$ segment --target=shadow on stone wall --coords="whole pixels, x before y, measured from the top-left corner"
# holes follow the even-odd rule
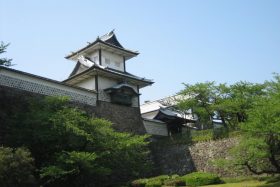
[[[141,116],[139,108],[135,107],[130,107],[109,103],[107,102],[97,101],[97,105],[95,106],[73,102],[70,103],[71,106],[77,107],[88,112],[88,113],[94,117],[103,118],[108,120],[113,123],[113,128],[120,132],[129,132],[135,134],[144,134],[145,130]],[[3,120],[6,119],[3,115],[12,112],[19,111],[24,105],[28,104],[28,99],[33,98],[42,98],[45,96],[39,94],[13,88],[6,87],[4,86],[0,86],[0,101],[0,110],[5,108],[7,111],[0,113],[0,120],[2,120],[2,124],[4,124]]]
[[[140,112],[140,108],[136,107],[131,107],[114,104],[108,102],[98,101],[97,100],[97,105],[92,112],[93,112],[93,115],[97,117],[106,119],[112,122],[113,124],[113,128],[120,132],[127,132],[135,134],[145,134],[145,130],[144,126]]]
[[[161,138],[159,137],[153,137],[152,139],[151,148],[152,158],[154,162],[154,164],[155,172],[154,170],[155,175],[159,175],[166,174],[170,175],[174,174],[183,175],[191,172],[196,171],[196,168],[191,154],[189,150],[189,145],[174,144],[170,144],[165,141],[173,141],[168,137]]]

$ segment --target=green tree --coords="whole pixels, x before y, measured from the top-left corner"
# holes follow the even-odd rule
[[[268,173],[280,173],[280,93],[274,94],[266,98],[262,98],[255,102],[253,109],[249,113],[247,122],[243,124],[242,129],[248,139],[243,142],[245,143],[251,142],[247,147],[247,150],[244,150],[244,157],[240,159],[247,168],[251,171],[257,174]],[[269,164],[262,164],[267,163]]]
[[[11,187],[17,186],[20,187],[26,187],[35,186],[35,181],[34,172],[35,174],[34,160],[31,155],[31,154],[27,149],[23,148],[18,148],[14,149],[6,147],[0,147],[0,186]]]
[[[225,84],[218,84],[218,85],[213,82],[208,82],[204,83],[198,83],[193,85],[185,84],[185,89],[178,93],[186,97],[179,97],[177,107],[180,110],[184,111],[190,109],[198,116],[200,123],[205,124],[209,127],[211,127],[213,119],[220,119],[225,127],[232,129],[237,129],[239,124],[246,121],[247,117],[247,111],[252,108],[253,102],[256,98],[266,94],[265,89],[267,84],[256,84],[245,82],[239,82],[229,86]]]
[[[11,66],[11,63],[12,59],[4,58],[0,58],[0,65],[5,66]],[[6,48],[10,45],[9,44],[5,44],[2,42],[1,41],[0,48],[0,54],[1,54],[6,52]]]
[[[201,124],[211,127],[214,114],[214,112],[211,106],[213,103],[213,99],[215,96],[215,83],[213,82],[208,82],[204,83],[198,83],[194,85],[184,84],[185,85],[185,89],[180,92],[179,93],[179,94],[185,96],[178,99],[177,100],[178,103],[176,107],[180,110],[182,111],[186,111],[190,109],[197,115],[199,120]]]
[[[7,134],[4,139],[5,144],[9,146],[16,147],[24,145],[29,148],[35,159],[36,167],[40,170],[41,182],[43,186],[88,186],[92,185],[105,186],[114,182],[127,180],[134,177],[140,177],[145,174],[148,170],[149,163],[147,157],[149,153],[146,140],[147,136],[140,136],[117,132],[113,130],[111,122],[103,119],[90,118],[86,113],[76,108],[70,107],[66,98],[58,98],[48,97],[45,99],[37,99],[30,101],[28,100],[23,110],[16,113],[9,114],[10,119],[7,123]]]
[[[275,75],[275,80],[265,83],[267,87],[266,86],[265,94],[259,94],[262,96],[256,97],[250,101],[251,108],[246,112],[246,120],[241,124],[242,136],[239,144],[231,150],[231,160],[221,160],[221,163],[223,163],[223,167],[235,168],[239,170],[247,169],[248,170],[255,174],[259,174],[268,173],[266,174],[280,173],[280,79],[279,75]]]

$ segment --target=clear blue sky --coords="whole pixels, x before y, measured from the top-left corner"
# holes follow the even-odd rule
[[[139,56],[127,62],[127,70],[136,75],[153,79],[155,84],[142,90],[141,100],[153,100],[174,94],[183,88],[182,82],[193,84],[197,82],[211,81],[233,83],[242,80],[253,82],[261,82],[272,78],[272,72],[280,72],[280,0],[274,0],[178,0],[143,0],[139,1],[123,0],[81,0],[77,1],[61,0],[49,0],[45,1],[31,0],[0,0],[0,40],[11,44],[5,56],[13,58],[14,68],[31,73],[58,80],[65,80],[76,63],[64,59],[65,55],[82,47],[89,41],[94,41],[98,35],[102,35],[114,29],[121,44],[126,48],[140,51]]]

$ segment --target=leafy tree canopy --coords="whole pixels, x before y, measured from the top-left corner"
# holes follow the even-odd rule
[[[141,136],[113,131],[111,122],[103,119],[91,118],[84,112],[76,108],[69,107],[67,98],[58,98],[48,97],[44,99],[35,99],[23,104],[23,110],[13,113],[9,113],[5,116],[10,119],[4,123],[7,127],[7,133],[4,140],[6,146],[14,147],[25,146],[31,151],[32,155],[35,159],[35,164],[39,172],[41,185],[46,186],[103,186],[110,185],[114,182],[127,180],[134,177],[140,177],[148,171],[149,162],[147,161],[148,149],[146,140],[147,136]]]
[[[4,58],[0,58],[0,65],[5,66],[11,66],[12,64],[11,63],[12,59]],[[5,53],[7,48],[9,45],[10,44],[4,44],[2,41],[0,44],[0,55],[3,53]]]
[[[234,129],[238,128],[238,123],[246,121],[247,117],[247,112],[252,106],[253,102],[255,98],[265,94],[266,84],[256,84],[245,82],[239,82],[235,84],[229,86],[226,84],[217,84],[214,82],[206,82],[204,83],[198,83],[193,85],[185,84],[185,89],[179,92],[179,94],[185,96],[178,99],[177,109],[182,110],[186,110],[191,109],[193,113],[197,115],[200,122],[201,123],[211,127],[213,119],[220,119],[225,127],[230,127],[228,128]]]
[[[265,89],[262,89],[260,93],[257,93],[255,88],[250,87],[249,91],[243,92],[243,89],[239,89],[238,94],[243,94],[242,99],[236,100],[239,111],[246,112],[246,120],[242,121],[241,126],[242,137],[239,144],[231,150],[231,159],[227,160],[218,160],[217,163],[224,168],[228,168],[242,170],[246,169],[255,174],[261,174],[265,173],[270,174],[280,173],[280,76],[275,73],[274,80],[265,82]],[[239,86],[238,88],[243,88]]]

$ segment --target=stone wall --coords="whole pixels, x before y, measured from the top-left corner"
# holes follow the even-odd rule
[[[214,141],[210,141],[197,143],[193,145],[174,144],[172,145],[163,143],[155,142],[152,143],[152,153],[156,168],[156,175],[161,174],[176,174],[183,175],[195,171],[202,171],[219,174],[225,176],[233,176],[238,174],[231,172],[225,171],[221,169],[215,168],[211,163],[213,159],[222,158],[227,158],[229,149],[238,143],[238,138],[230,138],[228,139],[223,139]]]
[[[143,123],[140,112],[140,108],[133,107],[129,107],[121,105],[114,104],[107,102],[101,101],[97,101],[97,106],[93,108],[92,112],[94,116],[106,119],[112,122],[113,122],[113,129],[114,127],[117,131],[124,132],[129,132],[139,134],[143,134],[145,133],[145,129]]]
[[[211,162],[215,159],[220,158],[225,158],[225,159],[229,157],[229,150],[233,147],[238,144],[238,138],[227,138],[229,139],[224,139],[213,141],[201,142],[197,143],[194,145],[189,147],[190,156],[191,156],[195,167],[197,171],[201,171],[213,173],[217,173],[223,176],[233,176],[237,174],[233,171],[226,171],[222,169],[215,168]]]
[[[85,110],[93,116],[103,118],[108,120],[112,122],[114,127],[117,131],[124,132],[129,132],[137,134],[144,134],[145,132],[144,126],[142,120],[139,108],[133,107],[129,107],[110,103],[106,102],[98,101],[96,102],[96,106],[89,105],[84,103],[80,103],[74,100],[71,105],[78,107]],[[43,96],[43,95],[27,91],[9,87],[4,86],[0,86],[0,106],[3,105],[9,101],[8,106],[4,106],[10,108],[12,112],[18,108],[21,108],[21,105],[26,102],[27,99],[31,97],[38,97],[38,99]],[[1,119],[1,113],[0,115],[0,121]]]
[[[159,144],[153,145],[153,143],[151,147],[152,153],[152,158],[154,162],[154,169],[155,167],[154,175],[156,175],[169,174],[167,175],[176,174],[183,175],[190,172],[195,171],[194,163],[188,148],[189,148],[188,145],[169,145]]]

